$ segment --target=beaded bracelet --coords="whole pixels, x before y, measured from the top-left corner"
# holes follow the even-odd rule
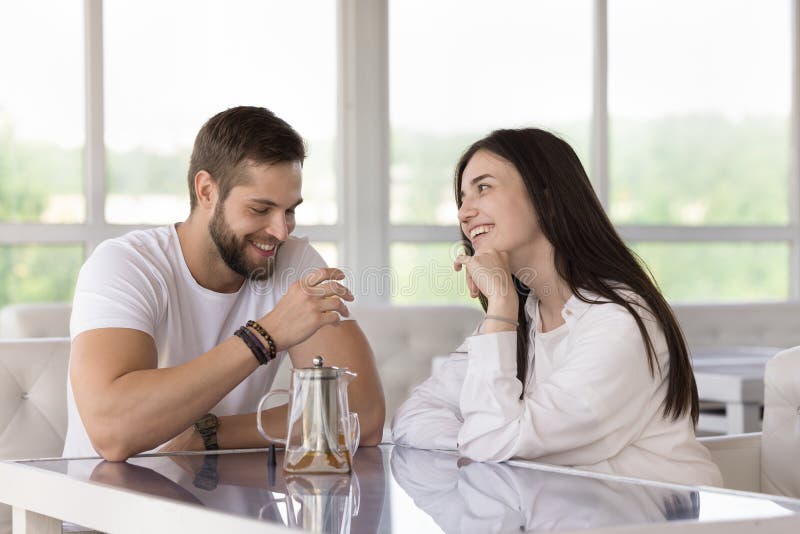
[[[266,365],[269,361],[265,348],[255,335],[249,330],[246,327],[242,326],[233,334],[235,335],[243,340],[258,361],[260,365]]]
[[[246,324],[246,326],[252,328],[262,336],[267,342],[269,349],[269,359],[271,360],[275,358],[277,354],[276,347],[273,339],[267,331],[261,324],[253,320],[249,320]]]

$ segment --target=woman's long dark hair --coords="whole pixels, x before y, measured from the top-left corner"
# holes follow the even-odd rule
[[[697,389],[683,333],[671,309],[641,261],[623,242],[604,211],[574,150],[564,141],[551,133],[538,129],[504,129],[495,131],[468,148],[457,164],[455,179],[456,204],[461,207],[461,182],[463,173],[470,159],[480,150],[486,150],[511,163],[521,175],[527,192],[535,210],[542,233],[553,246],[556,271],[577,298],[586,302],[595,302],[582,295],[581,290],[589,291],[626,308],[634,318],[645,342],[649,367],[652,376],[663,371],[657,362],[655,348],[639,311],[650,311],[664,332],[669,353],[668,387],[663,413],[664,417],[679,418],[688,411],[696,426],[699,410]],[[527,374],[528,328],[524,307],[529,290],[515,277],[519,300],[517,338],[517,376],[524,385]],[[633,298],[625,298],[618,289],[629,289],[644,301],[646,309]],[[462,238],[470,255],[474,253],[469,241],[462,231]],[[480,294],[481,303],[486,311],[487,299]]]

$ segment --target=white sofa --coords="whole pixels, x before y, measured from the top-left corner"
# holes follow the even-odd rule
[[[780,352],[766,364],[765,379],[763,432],[700,439],[710,451],[715,462],[720,468],[727,488],[800,498],[800,399],[800,346]]]
[[[748,347],[779,347],[786,348],[800,345],[800,301],[721,304],[674,304],[673,309],[682,328],[690,348],[747,346]]]

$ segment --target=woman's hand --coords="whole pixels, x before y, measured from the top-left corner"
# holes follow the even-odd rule
[[[507,252],[499,252],[493,249],[488,250],[476,252],[474,256],[460,255],[455,259],[454,267],[457,272],[466,267],[466,277],[471,296],[475,298],[481,293],[488,299],[487,314],[496,315],[513,319],[517,317],[519,301],[510,270]]]

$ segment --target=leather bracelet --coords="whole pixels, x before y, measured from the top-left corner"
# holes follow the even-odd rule
[[[254,334],[244,326],[242,326],[233,334],[243,340],[258,361],[260,365],[266,365],[269,361],[265,348]]]
[[[253,329],[264,338],[267,342],[269,350],[269,360],[275,359],[277,355],[276,347],[274,341],[267,331],[261,324],[252,320],[246,322],[246,326]]]

